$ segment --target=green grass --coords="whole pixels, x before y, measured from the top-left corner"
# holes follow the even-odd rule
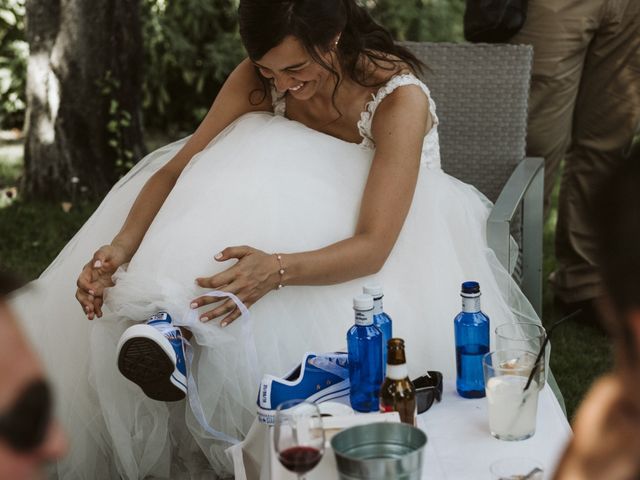
[[[3,268],[15,273],[25,280],[35,279],[43,271],[91,214],[98,204],[86,204],[73,207],[70,212],[65,213],[61,206],[43,203],[18,201],[10,206],[0,210],[0,263]]]
[[[91,214],[97,206],[97,202],[73,205],[68,213],[64,211],[61,204],[55,204],[36,202],[24,202],[19,199],[11,205],[0,209],[0,266],[18,275],[25,280],[35,279],[43,271]],[[0,188],[16,185],[22,172],[23,162],[22,145],[18,142],[0,143]]]
[[[60,205],[19,201],[8,207],[0,209],[0,235],[3,240],[0,244],[0,265],[20,275],[26,280],[36,278],[46,267],[97,207],[97,203],[74,205],[69,213],[65,213]],[[611,367],[612,356],[609,342],[600,329],[591,324],[567,323],[555,331],[552,346],[551,365],[565,400],[569,417],[573,416],[577,406],[596,377]],[[562,316],[554,306],[552,292],[546,280],[555,267],[554,250],[555,206],[544,229],[544,323],[547,327]],[[22,163],[22,150],[14,145],[0,145],[0,186],[13,184],[20,175]],[[163,139],[153,136],[150,147],[163,145]],[[554,197],[554,205],[557,205],[557,188]]]

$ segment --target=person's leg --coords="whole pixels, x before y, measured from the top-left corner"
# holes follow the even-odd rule
[[[588,46],[599,22],[601,7],[605,0],[529,0],[527,20],[521,31],[511,39],[511,43],[533,45],[534,52],[531,91],[529,103],[529,120],[527,142],[527,155],[538,156],[545,158],[545,219],[549,212],[551,194],[559,166],[569,145],[575,102]]]
[[[592,299],[602,293],[595,260],[596,242],[593,223],[594,200],[601,184],[620,162],[629,148],[640,118],[640,2],[636,0],[608,0],[603,15],[602,23],[589,48],[576,104],[571,145],[567,153],[561,184],[556,241],[557,270],[554,276],[554,285],[557,297],[565,303],[573,303]]]

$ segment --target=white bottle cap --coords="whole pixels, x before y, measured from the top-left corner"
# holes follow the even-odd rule
[[[368,284],[363,287],[363,293],[366,294],[373,296],[375,298],[382,297],[383,295],[383,289],[381,285],[379,284]]]
[[[372,310],[374,306],[374,301],[372,295],[363,294],[362,295],[358,295],[353,298],[353,306],[354,310],[365,311]]]

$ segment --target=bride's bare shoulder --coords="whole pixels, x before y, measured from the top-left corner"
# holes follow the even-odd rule
[[[272,108],[271,93],[265,80],[260,77],[250,59],[246,58],[239,64],[229,76],[221,92],[231,96],[241,103],[248,103],[247,107],[251,110],[269,110]]]
[[[396,89],[384,98],[373,117],[372,132],[375,136],[381,137],[380,128],[387,128],[389,124],[395,122],[401,124],[408,121],[410,125],[418,125],[423,137],[432,127],[433,123],[428,98],[421,86],[412,84],[405,87]],[[369,78],[368,83],[381,87],[395,76],[405,74],[417,74],[410,64],[395,56],[374,51],[365,61],[369,66]]]

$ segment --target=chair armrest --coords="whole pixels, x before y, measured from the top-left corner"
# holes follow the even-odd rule
[[[496,202],[487,222],[487,239],[488,245],[495,253],[499,261],[509,272],[513,269],[511,252],[510,231],[511,223],[521,203],[523,204],[522,224],[523,228],[522,235],[523,270],[522,289],[539,316],[542,316],[542,256],[544,159],[527,157],[516,167],[505,185]]]

